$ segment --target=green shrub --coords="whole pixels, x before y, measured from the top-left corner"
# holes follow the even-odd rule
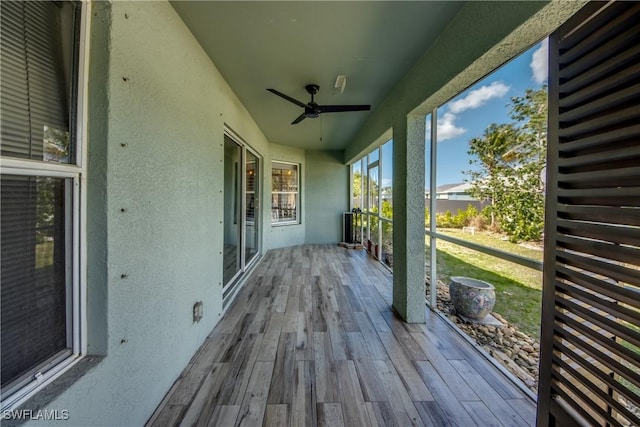
[[[446,228],[461,228],[467,226],[469,226],[472,220],[479,215],[478,210],[473,205],[469,204],[466,210],[458,209],[455,215],[448,210],[445,212],[436,214],[436,223],[437,227]]]

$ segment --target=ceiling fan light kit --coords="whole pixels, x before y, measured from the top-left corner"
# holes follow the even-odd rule
[[[314,101],[314,97],[318,92],[320,88],[317,84],[307,84],[304,89],[311,95],[311,101],[306,104],[272,88],[268,88],[267,90],[304,109],[304,112],[294,120],[291,124],[296,124],[307,118],[317,118],[323,113],[345,112],[354,111],[369,111],[371,107],[368,105],[319,105]],[[346,77],[345,76],[344,83],[346,85]]]

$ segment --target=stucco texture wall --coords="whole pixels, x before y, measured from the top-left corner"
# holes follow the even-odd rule
[[[342,163],[342,152],[324,151],[306,151],[306,190],[304,195],[306,211],[306,228],[305,239],[306,243],[315,244],[337,243],[341,241],[342,227],[341,216],[344,211],[348,210],[349,204],[349,168]]]
[[[88,269],[88,331],[90,347],[107,356],[48,405],[47,409],[68,409],[70,417],[63,425],[91,426],[100,425],[143,425],[222,314],[223,186],[223,137],[225,123],[264,156],[268,156],[270,146],[247,112],[168,2],[97,2],[92,9],[92,36],[96,41],[96,49],[91,51],[89,144]],[[198,323],[192,323],[192,304],[204,301],[204,318]]]

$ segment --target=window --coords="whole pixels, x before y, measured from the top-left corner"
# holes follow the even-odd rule
[[[82,178],[84,171],[81,133],[76,129],[83,129],[77,83],[82,72],[80,59],[81,23],[85,21],[81,2],[1,2],[1,64],[2,82],[0,102],[2,147],[1,154],[2,175],[0,180],[1,200],[1,308],[2,410],[14,407],[39,387],[48,383],[83,354],[81,306],[82,260],[81,249]]]
[[[547,47],[544,41],[517,56],[434,110],[426,117],[425,150],[426,191],[425,204],[425,266],[428,273],[426,288],[428,303],[434,310],[450,311],[453,307],[447,286],[455,276],[466,276],[495,286],[497,298],[490,314],[517,329],[535,349],[539,344],[543,248],[540,240],[544,215],[544,183],[542,179],[545,159],[547,111],[546,92]],[[499,351],[506,350],[493,360],[514,373],[513,364],[517,355],[498,341],[493,342],[482,330],[476,329],[472,334],[478,342],[489,342]],[[523,380],[521,386],[536,389],[535,379],[539,372],[538,359],[534,355],[527,363],[520,364],[516,376]],[[462,326],[463,320],[459,317],[451,317],[455,325]]]
[[[352,165],[351,178],[351,186],[352,200],[351,209],[359,209],[361,210],[363,206],[362,201],[362,160],[358,160],[357,162]]]
[[[299,165],[295,164],[280,162],[272,162],[272,224],[279,225],[299,223]]]
[[[352,194],[351,209],[362,209],[362,215],[355,218],[356,241],[363,244],[373,255],[391,269],[393,264],[393,141],[389,140],[352,164],[351,169],[351,190]]]

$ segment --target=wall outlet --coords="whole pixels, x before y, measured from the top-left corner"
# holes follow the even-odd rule
[[[199,301],[194,304],[193,309],[193,323],[197,323],[202,319],[203,315],[203,301]]]

